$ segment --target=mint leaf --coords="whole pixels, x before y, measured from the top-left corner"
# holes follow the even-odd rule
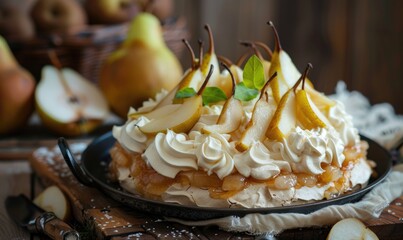
[[[253,55],[253,56],[249,58],[244,67],[243,72],[243,83],[244,81],[246,87],[253,89],[254,88],[259,90],[264,86],[265,82],[264,70],[263,65],[259,58],[255,55]]]
[[[244,101],[249,101],[253,99],[258,96],[259,92],[260,91],[254,88],[249,88],[243,83],[245,82],[241,82],[236,85],[234,97],[239,100]]]
[[[196,92],[193,88],[187,87],[185,88],[184,88],[180,90],[175,94],[175,98],[181,99],[184,98],[188,98],[193,96],[197,94]]]
[[[227,98],[226,94],[219,88],[217,87],[206,87],[202,93],[203,105],[207,105],[209,104],[218,102],[226,100]]]

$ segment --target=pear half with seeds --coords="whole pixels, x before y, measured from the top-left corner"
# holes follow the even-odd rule
[[[182,132],[187,132],[194,126],[201,116],[203,103],[202,97],[202,93],[207,85],[208,82],[214,69],[213,65],[211,65],[209,73],[206,78],[203,84],[195,96],[190,97],[183,102],[177,110],[170,113],[162,117],[152,120],[139,128],[143,133],[147,134],[154,135],[160,132],[165,132],[169,129],[177,133]]]
[[[97,87],[88,80],[85,79],[79,74],[73,70],[68,68],[59,69],[53,66],[45,66],[42,71],[42,77],[36,89],[35,93],[36,107],[38,114],[41,119],[43,124],[55,132],[67,136],[76,136],[89,133],[101,124],[109,114],[109,110],[107,102],[105,98]]]

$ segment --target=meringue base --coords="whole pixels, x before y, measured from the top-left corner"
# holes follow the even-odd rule
[[[330,171],[315,177],[319,180],[314,184],[304,185],[303,181],[298,181],[300,175],[289,173],[281,173],[282,176],[296,176],[297,184],[284,189],[277,189],[273,179],[265,181],[259,181],[250,178],[246,178],[235,172],[221,180],[215,174],[209,175],[202,171],[193,171],[181,172],[173,179],[162,176],[146,164],[140,154],[127,151],[117,142],[110,152],[112,159],[110,166],[110,172],[113,180],[118,181],[123,189],[129,192],[141,195],[146,198],[184,205],[204,207],[237,208],[247,208],[276,207],[311,202],[336,197],[349,191],[365,187],[372,173],[371,165],[366,158],[366,143],[345,150],[346,159],[341,170],[342,175],[336,177],[331,175]]]

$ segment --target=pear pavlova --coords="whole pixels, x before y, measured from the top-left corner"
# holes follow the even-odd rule
[[[194,53],[185,40],[192,57],[192,66],[184,75],[178,86],[169,92],[164,91],[158,94],[154,100],[149,100],[138,110],[131,109],[126,124],[113,127],[113,136],[118,140],[111,150],[110,172],[113,178],[126,190],[148,198],[187,205],[194,205],[206,207],[272,207],[333,198],[366,185],[372,172],[371,165],[366,158],[367,143],[361,140],[342,104],[315,90],[307,75],[311,67],[309,63],[303,75],[299,73],[288,55],[281,47],[275,28],[271,24],[276,36],[275,48],[270,61],[265,60],[257,50],[261,43],[250,43],[257,54],[249,58],[242,69],[233,63],[222,64],[224,69],[220,75],[218,61],[214,51],[211,29],[206,25],[210,40],[210,48],[204,57],[201,44],[199,60],[195,58]]]

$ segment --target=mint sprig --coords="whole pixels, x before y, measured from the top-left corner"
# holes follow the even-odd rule
[[[206,87],[203,92],[202,95],[203,105],[208,105],[214,103],[220,102],[221,101],[225,101],[227,98],[226,94],[220,88],[216,87]],[[181,99],[185,98],[189,98],[195,96],[197,93],[194,89],[189,87],[185,87],[177,92],[175,95],[175,98]]]
[[[246,87],[253,89],[253,88],[256,89],[260,90],[264,85],[266,81],[264,73],[264,68],[262,63],[260,59],[255,55],[254,55],[249,58],[244,67],[243,72],[243,83],[244,81]]]
[[[197,94],[195,90],[194,89],[189,87],[184,87],[186,88],[180,89],[180,90],[176,92],[175,97],[175,98],[179,99],[188,98],[196,95]]]
[[[216,103],[218,102],[227,100],[227,97],[223,90],[217,87],[206,87],[202,93],[203,105],[208,105],[212,103]]]
[[[249,101],[255,98],[259,95],[259,90],[258,90],[255,88],[249,88],[243,83],[245,82],[241,82],[236,85],[236,87],[234,97],[236,99],[243,101]]]

